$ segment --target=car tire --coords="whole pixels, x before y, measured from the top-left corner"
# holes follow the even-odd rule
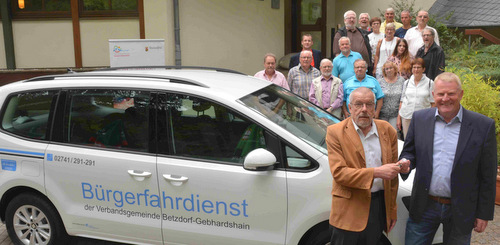
[[[310,233],[309,238],[301,245],[322,245],[329,244],[331,237],[331,233],[327,226],[327,229],[317,229]]]
[[[9,235],[13,243],[17,245],[40,244],[54,245],[59,244],[66,244],[68,236],[65,231],[64,227],[58,214],[54,208],[47,200],[36,194],[30,193],[23,193],[13,198],[9,203],[6,210],[6,227]]]

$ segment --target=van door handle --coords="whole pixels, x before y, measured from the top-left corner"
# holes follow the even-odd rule
[[[188,181],[188,177],[178,175],[164,174],[163,175],[164,179],[165,179],[171,182],[171,184],[175,186],[179,186],[183,183],[187,181]]]
[[[152,174],[151,172],[148,172],[136,170],[128,170],[128,174],[132,176],[135,180],[139,181],[143,181],[145,178],[149,178]]]

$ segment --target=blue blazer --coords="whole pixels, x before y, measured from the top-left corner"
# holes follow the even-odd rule
[[[315,67],[319,70],[320,63],[322,58],[321,51],[313,49],[312,48],[314,62],[315,64],[314,68]],[[298,65],[299,65],[300,52],[291,57],[290,60],[289,65],[289,69]]]
[[[495,124],[494,120],[478,113],[463,109],[463,115],[456,152],[451,174],[451,196],[452,218],[458,221],[460,231],[464,234],[469,234],[473,228],[475,219],[492,220],[494,213],[494,206],[496,186],[497,159],[495,131]],[[426,204],[429,199],[429,191],[433,169],[433,143],[436,107],[417,111],[413,115],[408,132],[400,158],[405,158],[411,161],[410,169],[416,169],[410,204],[410,216],[418,222],[425,211]],[[404,174],[403,179],[408,177]]]

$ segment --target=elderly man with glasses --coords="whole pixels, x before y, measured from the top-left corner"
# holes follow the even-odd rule
[[[409,51],[412,56],[416,56],[416,54],[419,48],[421,48],[424,43],[422,38],[422,34],[423,30],[427,27],[433,29],[435,34],[434,38],[434,42],[438,45],[439,45],[439,38],[437,32],[434,28],[428,26],[427,23],[429,20],[429,15],[427,11],[422,10],[418,12],[416,20],[417,20],[418,25],[409,29],[406,33],[404,37],[407,41],[409,46]]]
[[[307,100],[308,100],[309,96],[309,91],[313,79],[320,76],[321,74],[319,70],[311,65],[312,59],[313,59],[313,55],[311,51],[304,50],[300,52],[299,65],[296,66],[290,69],[288,76],[288,83],[290,90],[294,93]]]
[[[342,107],[343,112],[346,118],[351,116],[350,110],[348,110],[346,105],[350,104],[350,94],[356,89],[360,87],[366,87],[370,89],[374,93],[376,97],[376,107],[374,117],[378,119],[383,102],[384,94],[382,90],[378,81],[372,76],[366,74],[367,66],[366,62],[362,59],[359,59],[354,62],[354,66],[355,76],[352,77],[346,80],[343,85],[344,87],[344,103]]]

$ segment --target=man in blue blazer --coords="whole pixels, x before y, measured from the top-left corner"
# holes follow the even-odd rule
[[[410,215],[406,229],[406,244],[431,244],[435,233],[441,223],[443,224],[444,238],[444,244],[470,244],[472,228],[477,232],[483,232],[487,226],[488,220],[493,220],[496,183],[497,163],[495,128],[494,120],[483,115],[464,109],[460,104],[463,94],[459,77],[452,73],[445,72],[435,78],[433,96],[437,108],[423,109],[414,113],[400,158],[410,160],[410,167],[402,167],[402,173],[409,173],[410,169],[416,169],[410,204]],[[402,177],[406,179],[407,175]]]
[[[319,69],[321,60],[322,58],[321,51],[312,48],[313,43],[311,34],[305,34],[302,36],[301,45],[303,49],[303,50],[307,50],[312,52],[313,54],[313,62],[312,60],[311,66],[315,67],[315,68]],[[289,65],[289,69],[293,68],[295,66],[299,65],[300,61],[299,63],[300,52],[291,57],[290,60]]]

